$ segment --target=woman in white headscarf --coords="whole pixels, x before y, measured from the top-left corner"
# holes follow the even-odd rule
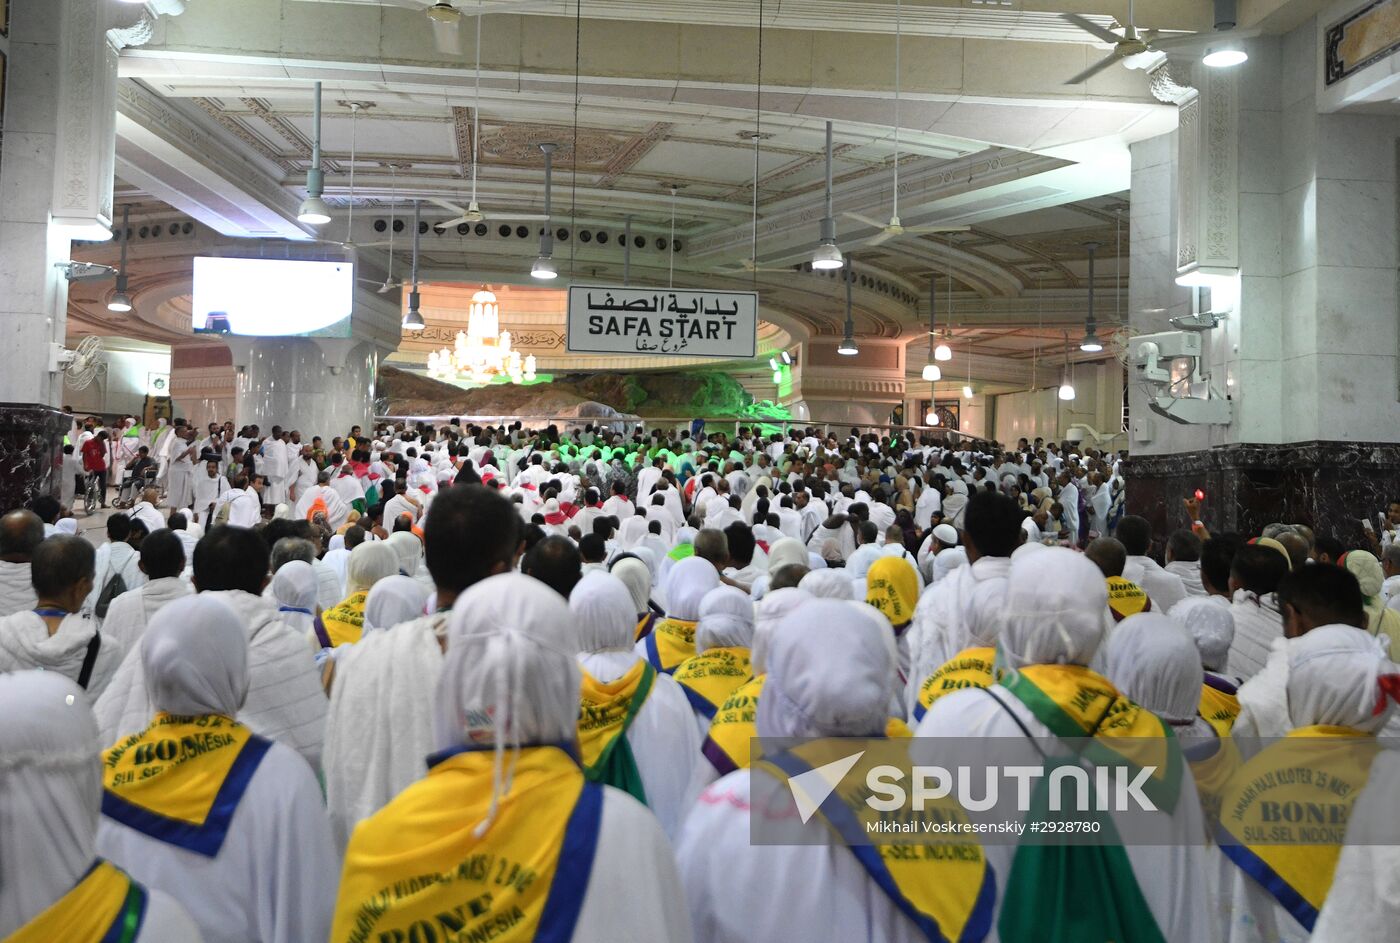
[[[639,515],[633,515],[622,522],[619,528],[615,546],[616,551],[623,552],[632,550],[648,532],[648,519]]]
[[[580,648],[578,659],[582,670],[582,705],[578,731],[584,769],[589,778],[628,791],[651,808],[669,838],[674,838],[691,796],[688,787],[699,758],[700,737],[694,733],[690,707],[678,682],[656,670],[634,652],[635,598],[617,575],[589,573],[576,585],[568,601]]]
[[[286,563],[274,574],[271,585],[272,597],[277,601],[281,622],[302,634],[311,634],[317,613],[318,580],[313,566],[303,561],[295,560]]]
[[[695,654],[695,629],[701,602],[706,594],[720,583],[718,573],[710,562],[698,557],[692,556],[681,560],[671,569],[666,582],[667,616],[658,622],[650,634],[637,643],[637,654],[647,659],[657,670],[670,674],[686,659]]]
[[[235,720],[249,687],[247,638],[236,610],[215,597],[200,595],[171,602],[155,616],[141,643],[140,655],[155,716],[145,730],[121,741],[104,753],[103,819],[97,842],[99,852],[150,886],[166,891],[190,911],[208,942],[259,940],[282,943],[326,938],[335,892],[335,854],[319,785],[308,763],[289,746],[257,736]]]
[[[756,601],[761,600],[767,592],[771,574],[783,566],[794,565],[809,566],[808,551],[800,540],[784,537],[773,544],[769,550],[767,572],[758,576],[751,589],[751,596]]]
[[[855,940],[907,943],[929,939],[908,913],[908,903],[892,881],[871,875],[856,852],[833,842],[767,844],[751,842],[751,829],[760,828],[777,837],[799,827],[785,774],[766,757],[750,769],[736,769],[705,790],[685,824],[676,850],[697,937],[713,943],[746,943],[753,940]],[[896,692],[896,659],[892,634],[864,603],[808,600],[784,617],[770,635],[766,652],[767,681],[757,707],[757,735],[762,738],[849,737],[880,738],[886,728],[888,704]],[[964,938],[959,927],[949,927],[940,912],[936,918],[947,939]],[[962,865],[929,861],[928,865],[950,874]],[[814,821],[814,831],[827,827]]]
[[[634,642],[639,641],[652,631],[656,622],[663,614],[651,600],[652,575],[650,569],[643,560],[635,556],[624,556],[614,561],[611,566],[609,572],[620,580],[627,588],[633,603],[636,620],[634,628]]]
[[[1128,617],[1115,629],[1106,646],[1105,675],[1119,691],[1170,724],[1178,736],[1213,738],[1214,734],[1210,725],[1198,715],[1203,679],[1201,660],[1194,641],[1184,629],[1165,615],[1147,612]]]
[[[322,613],[315,623],[315,635],[321,647],[330,648],[359,641],[363,631],[364,611],[369,592],[377,582],[400,572],[401,558],[395,548],[387,542],[365,542],[356,547],[350,557],[347,569],[346,583],[347,597],[338,604]]]
[[[963,523],[963,513],[969,499],[969,490],[966,482],[956,478],[947,485],[951,490],[949,495],[943,499],[942,506],[943,521],[960,530]]]
[[[1204,670],[1199,713],[1222,737],[1229,735],[1240,710],[1238,679],[1224,675],[1234,634],[1234,618],[1231,608],[1213,601],[1210,597],[1188,597],[1175,605],[1170,612],[1171,619],[1183,627],[1193,639]]]
[[[423,615],[430,593],[420,582],[407,576],[395,575],[379,580],[370,591],[366,601],[363,632],[386,631],[400,624],[414,620]]]
[[[748,594],[734,587],[722,585],[707,593],[701,604],[695,637],[696,654],[679,665],[673,675],[682,688],[693,709],[700,736],[705,736],[717,711],[734,692],[752,678],[750,655],[754,631],[754,604]]]
[[[1339,903],[1347,910],[1333,913],[1325,938],[1362,940],[1394,938],[1394,925],[1375,937],[1359,932],[1352,914],[1364,915],[1365,925],[1373,925],[1375,912],[1395,904],[1394,875],[1364,874],[1338,866],[1342,843],[1326,835],[1333,830],[1319,828],[1307,845],[1259,845],[1253,835],[1270,834],[1274,817],[1263,814],[1265,805],[1251,784],[1279,768],[1300,767],[1327,771],[1325,776],[1280,783],[1261,798],[1327,810],[1328,823],[1352,821],[1347,837],[1366,845],[1395,839],[1393,793],[1380,822],[1373,810],[1356,819],[1352,807],[1374,774],[1371,761],[1381,752],[1374,736],[1388,720],[1393,706],[1386,692],[1400,690],[1395,665],[1384,656],[1382,645],[1363,631],[1343,624],[1318,627],[1289,642],[1287,692],[1290,733],[1248,761],[1225,789],[1221,808],[1238,811],[1221,817],[1221,827],[1234,841],[1222,838],[1220,851],[1233,866],[1226,869],[1230,904],[1221,910],[1228,923],[1216,938],[1235,943],[1248,940],[1308,940],[1318,924],[1319,911],[1331,908],[1335,880],[1343,879]],[[1372,848],[1351,856],[1353,860],[1380,862]],[[1338,919],[1349,928],[1339,934]]]
[[[679,560],[687,558],[693,551],[693,544],[698,532],[694,527],[682,526],[675,531],[675,542],[671,551],[661,560],[653,575],[655,593],[663,608],[668,607],[665,597],[666,585],[670,571]],[[692,549],[685,551],[679,551],[683,545]]]
[[[0,939],[21,941],[102,940],[118,938],[136,943],[183,940],[200,941],[199,933],[182,907],[163,891],[139,884],[120,869],[96,856],[95,841],[100,815],[102,775],[97,727],[83,690],[57,672],[33,670],[0,674],[0,749]],[[126,924],[138,927],[133,936],[120,936]]]
[[[857,599],[854,585],[843,569],[833,569],[813,570],[804,576],[798,584],[799,588],[815,597],[839,600],[853,600]]]
[[[423,542],[416,534],[410,531],[401,531],[391,534],[386,543],[393,548],[398,557],[400,573],[417,581],[424,586],[428,592],[432,592],[434,588],[431,577],[428,573],[425,565]]]
[[[1164,750],[1180,750],[1175,740],[1165,736],[1165,722],[1126,701],[1112,683],[1089,668],[1106,634],[1107,587],[1100,570],[1083,555],[1064,548],[1049,548],[1017,559],[1009,568],[999,622],[998,659],[1009,671],[989,688],[954,691],[934,702],[918,726],[916,736],[977,743],[988,737],[1024,742],[1024,753],[1000,760],[1043,764],[1042,750],[1072,749],[1054,743],[1065,717],[1090,736],[1106,716],[1136,740],[1161,739]],[[996,920],[1001,939],[1023,939],[1066,930],[1045,923],[1052,919],[1080,921],[1094,933],[1118,911],[1119,920],[1151,920],[1167,943],[1191,943],[1212,938],[1207,905],[1209,854],[1201,839],[1206,827],[1194,782],[1184,762],[1159,764],[1162,777],[1173,775],[1171,782],[1148,782],[1143,788],[1160,799],[1158,812],[1120,820],[1121,812],[1106,812],[1121,833],[1150,830],[1156,845],[1130,844],[1100,850],[1126,879],[1134,878],[1139,894],[1105,898],[1089,893],[1077,882],[1052,887],[1034,881],[999,887]],[[988,845],[985,850],[998,877],[1009,875],[1018,856],[1041,854],[1035,844],[1019,846]],[[1107,704],[1091,716],[1074,704]]]
[[[452,612],[449,649],[437,689],[434,739],[439,751],[429,758],[429,773],[356,828],[347,850],[331,939],[346,940],[368,928],[375,938],[406,938],[421,913],[462,913],[460,930],[469,935],[513,929],[512,939],[602,940],[615,938],[618,925],[642,939],[689,941],[690,935],[670,846],[652,814],[625,792],[587,782],[573,754],[581,698],[576,636],[565,601],[526,576],[512,573],[491,577],[461,594]],[[490,884],[490,897],[483,896],[483,876],[456,863],[499,858],[514,860],[533,880]],[[409,885],[401,895],[381,893],[399,882]],[[425,873],[442,874],[443,880],[410,881]],[[479,909],[459,909],[466,900],[480,901]]]

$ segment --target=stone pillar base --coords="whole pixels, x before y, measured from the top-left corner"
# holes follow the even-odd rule
[[[1400,499],[1400,444],[1313,441],[1283,445],[1230,445],[1169,455],[1131,456],[1124,462],[1128,512],[1146,517],[1159,537],[1189,524],[1182,500],[1199,488],[1206,493],[1201,516],[1209,531],[1255,535],[1270,522],[1303,523],[1319,534],[1333,536],[1349,546],[1368,546],[1360,522],[1364,517],[1374,522],[1378,512],[1384,512],[1391,501]]]
[[[63,437],[71,430],[71,416],[50,406],[20,403],[0,403],[0,513],[27,506],[29,502],[40,495],[51,494],[55,497],[59,495]]]

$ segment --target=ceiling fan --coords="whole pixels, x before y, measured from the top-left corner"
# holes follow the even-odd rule
[[[1063,19],[1113,47],[1107,56],[1068,80],[1064,84],[1079,84],[1118,63],[1135,56],[1180,47],[1196,46],[1209,43],[1212,37],[1228,33],[1231,39],[1245,39],[1259,35],[1259,29],[1235,30],[1233,9],[1223,19],[1218,9],[1216,33],[1188,33],[1168,36],[1156,29],[1139,32],[1135,24],[1133,0],[1128,0],[1127,23],[1123,26],[1121,36],[1079,14],[1069,13],[1060,14]]]
[[[892,194],[893,200],[892,213],[888,223],[882,223],[862,214],[844,211],[843,216],[880,230],[877,234],[861,244],[867,246],[878,246],[892,239],[911,234],[962,232],[970,230],[969,226],[904,226],[899,215],[899,184],[901,79],[900,62],[902,39],[902,2],[896,1],[896,38],[894,68],[895,72],[895,99],[893,185]]]
[[[387,5],[420,11],[426,14],[431,26],[435,49],[444,55],[459,56],[463,53],[459,28],[463,17],[478,17],[494,13],[517,13],[547,7],[556,7],[559,3],[534,0],[526,2],[504,2],[487,5],[479,2],[475,10],[465,11],[444,0],[382,0]]]

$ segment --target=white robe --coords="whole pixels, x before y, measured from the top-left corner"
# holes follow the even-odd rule
[[[316,770],[320,769],[327,703],[313,655],[304,638],[279,620],[276,603],[238,590],[211,594],[234,607],[249,634],[249,692],[237,718],[258,734],[293,747]],[[138,645],[122,661],[110,685],[94,705],[102,742],[109,745],[146,728],[153,714]]]
[[[206,943],[298,943],[328,939],[341,864],[333,846],[318,783],[305,761],[287,746],[274,742],[253,774],[234,814],[218,856],[210,858],[159,840],[103,816],[98,829],[97,851],[147,886],[166,892],[194,916]]]
[[[336,530],[345,523],[349,516],[350,508],[335,490],[328,486],[314,485],[302,494],[295,506],[294,515],[298,520],[306,520],[310,509],[318,499],[324,502],[327,512],[327,521],[332,530]]]
[[[37,597],[32,585],[31,566],[29,562],[19,563],[0,561],[0,618],[34,608],[37,602]]]
[[[313,560],[312,564],[317,580],[317,605],[324,610],[335,606],[347,595],[344,590],[343,569],[339,572],[332,566],[328,564],[323,559]]]
[[[314,460],[297,455],[292,461],[289,476],[291,483],[289,499],[299,501],[304,493],[316,486],[319,474],[319,470]]]
[[[445,625],[447,614],[433,614],[385,631],[369,633],[337,658],[325,728],[325,786],[333,834],[338,848],[344,848],[356,823],[382,808],[388,801],[426,772],[426,758],[434,749],[432,720],[436,688],[444,658],[434,627]]]
[[[265,461],[261,471],[265,476],[266,481],[262,498],[265,503],[275,506],[286,501],[286,478],[288,466],[288,458],[285,445],[282,441],[269,438],[263,442],[260,454]]]
[[[621,496],[614,495],[604,501],[602,509],[604,516],[616,516],[620,522],[632,517],[635,513],[635,508],[632,502]]]
[[[133,506],[128,513],[129,518],[140,521],[146,526],[148,534],[167,528],[166,520],[155,506],[148,501],[142,500]]]
[[[194,447],[194,443],[187,443],[177,440],[171,448],[171,457],[168,474],[166,504],[171,510],[182,510],[191,506],[194,496],[194,475],[193,456],[189,454]]]
[[[1179,795],[1173,813],[1159,822],[1167,841],[1151,845],[1141,844],[1124,846],[1140,891],[1167,943],[1208,943],[1213,937],[1207,882],[1213,851],[1202,840],[1206,827],[1194,779],[1188,769],[1183,769]],[[1007,745],[1016,740],[1025,744],[1027,765],[1042,765],[1040,753],[1008,712],[1009,708],[1043,748],[1054,735],[1016,698],[998,685],[993,688],[1006,708],[980,690],[957,690],[935,701],[916,729],[917,738],[975,739],[1006,738]],[[1016,846],[991,842],[983,845],[988,861],[998,876],[997,920],[1004,897],[1001,889],[1010,872]],[[937,761],[915,755],[919,762]],[[1109,818],[1118,818],[1120,813],[1108,812]],[[1003,765],[1013,758],[1001,758]]]
[[[227,478],[222,475],[217,475],[213,478],[209,478],[206,470],[194,475],[192,508],[197,522],[207,524],[211,517],[211,506],[218,501],[220,496],[229,490]]]
[[[923,680],[971,644],[967,620],[975,605],[984,616],[998,607],[1006,591],[1006,578],[1012,562],[1007,557],[981,557],[972,564],[959,567],[949,576],[932,585],[921,597],[915,611],[914,620],[906,633],[911,661],[906,680],[905,697],[906,716],[912,716]]]
[[[680,685],[668,675],[656,673],[651,691],[626,733],[646,795],[647,803],[669,840],[675,841],[693,800],[691,785],[696,766],[709,765],[700,754],[701,738],[693,719],[694,713]],[[613,651],[579,655],[580,665],[602,683],[612,682],[627,672],[638,660],[635,653]]]
[[[1235,634],[1230,649],[1226,672],[1247,681],[1264,667],[1275,640],[1281,638],[1283,633],[1282,619],[1273,593],[1261,598],[1245,590],[1238,590],[1234,595],[1231,609],[1235,622]]]
[[[114,575],[121,575],[127,591],[139,588],[147,581],[139,568],[139,556],[136,550],[124,542],[115,543],[107,542],[97,549],[95,564],[95,575],[93,589],[84,601],[84,609],[89,612],[93,611],[104,588]]]
[[[249,528],[256,526],[261,519],[262,509],[262,496],[251,486],[245,489],[230,489],[220,497],[218,505],[229,504],[230,508],[227,519],[228,525]],[[219,514],[220,507],[215,505],[215,518]]]
[[[1182,579],[1168,572],[1148,556],[1128,556],[1123,573],[1123,577],[1141,587],[1151,599],[1153,610],[1162,613],[1169,612],[1172,607],[1186,597],[1187,593]]]
[[[166,577],[150,581],[140,588],[123,593],[112,601],[102,627],[104,638],[117,646],[124,655],[132,649],[144,633],[152,617],[165,605],[174,600],[193,593],[191,584],[181,577]]]
[[[1348,828],[1348,841],[1341,853],[1328,894],[1312,933],[1311,943],[1389,943],[1395,939],[1396,928],[1400,923],[1400,843],[1381,843],[1350,840],[1355,836],[1395,835],[1396,810],[1400,805],[1400,755],[1386,749],[1374,760],[1366,785],[1355,801]]]
[[[1203,597],[1208,595],[1202,582],[1199,562],[1177,561],[1171,561],[1164,568],[1167,573],[1177,576],[1182,582],[1188,598],[1196,596]]]
[[[43,619],[31,611],[25,610],[0,620],[0,673],[36,669],[58,672],[76,683],[93,636],[98,630],[95,620],[82,612],[65,616],[54,635],[50,635]],[[122,651],[119,645],[104,639],[99,647],[87,687],[90,699],[95,699],[108,687],[122,658]]]

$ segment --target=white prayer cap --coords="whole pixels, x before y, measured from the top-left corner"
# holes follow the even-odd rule
[[[757,675],[766,673],[766,659],[769,642],[773,630],[786,615],[804,603],[814,598],[811,594],[797,587],[786,587],[767,593],[757,607],[754,632],[751,650],[751,662],[753,673]]]
[[[73,518],[62,518],[57,521],[55,525],[57,532],[68,535],[77,535],[77,520]]]
[[[1380,677],[1396,672],[1396,667],[1384,655],[1383,643],[1363,630],[1343,625],[1331,625],[1313,629],[1287,646],[1289,672],[1286,689],[1291,728],[1313,725],[1346,726],[1369,732],[1378,731],[1389,717],[1389,699],[1381,700]],[[1378,704],[1385,705],[1380,712],[1375,712]]]
[[[386,541],[387,545],[392,548],[397,556],[398,562],[397,570],[410,577],[417,571],[418,565],[423,555],[423,545],[421,539],[415,534],[410,531],[398,531],[391,534]]]
[[[472,586],[455,601],[448,629],[448,652],[438,684],[434,720],[434,741],[439,751],[465,745],[493,745],[506,748],[535,744],[569,742],[575,740],[581,675],[575,657],[579,647],[565,599],[538,581],[515,572],[493,576]]]
[[[1189,724],[1195,719],[1201,699],[1204,676],[1196,645],[1188,632],[1165,615],[1148,612],[1127,617],[1113,632],[1106,646],[1106,676],[1123,694],[1168,722],[1179,726]]]
[[[586,574],[571,591],[568,603],[578,637],[579,652],[588,653],[604,651],[630,651],[635,641],[638,614],[646,609],[645,599],[639,610],[627,585],[617,575],[596,571]]]
[[[713,648],[737,647],[751,648],[755,626],[754,604],[749,594],[731,586],[721,585],[707,593],[701,603],[695,638],[697,653]]]
[[[1000,646],[1011,668],[1037,664],[1063,664],[1088,665],[1101,644],[1106,627],[1107,609],[1107,585],[1100,570],[1083,555],[1065,548],[1047,548],[1046,552],[1026,556],[1012,564],[1006,582],[1004,622],[1000,635]]]
[[[666,599],[669,617],[683,621],[696,621],[699,615],[700,605],[705,595],[719,584],[718,573],[710,562],[695,555],[678,561],[670,570],[666,580]]]
[[[958,534],[956,528],[949,524],[943,523],[936,526],[933,530],[934,538],[942,543],[952,546],[958,545]]]
[[[809,565],[808,553],[805,546],[799,540],[789,537],[784,537],[773,544],[768,552],[768,572],[772,573],[783,566],[792,565],[800,565],[805,566]]]
[[[1204,668],[1213,672],[1224,671],[1235,632],[1235,620],[1230,606],[1217,603],[1206,597],[1189,597],[1174,605],[1169,614],[1172,619],[1184,627],[1193,638]]]
[[[34,670],[0,674],[0,751],[0,938],[7,938],[70,890],[93,863],[102,791],[99,732],[88,698],[83,690],[58,672]]]
[[[610,568],[610,573],[624,584],[632,599],[634,621],[636,616],[647,611],[650,597],[652,577],[651,568],[639,557],[624,557],[615,561]],[[579,589],[576,585],[574,593]]]
[[[852,601],[856,599],[854,584],[842,569],[822,569],[811,571],[800,580],[798,588],[818,598]]]
[[[299,560],[294,560],[286,563],[278,569],[271,582],[272,596],[280,606],[308,609],[315,608],[318,592],[318,579],[312,564]]]
[[[768,676],[758,708],[755,732],[761,737],[879,736],[884,730],[896,682],[896,657],[893,634],[885,620],[869,606],[851,601],[813,599],[786,615],[771,633],[766,656]]]
[[[392,545],[387,541],[367,541],[354,548],[347,562],[345,586],[347,595],[368,591],[379,580],[398,573],[400,568],[400,557]]]
[[[968,563],[965,549],[961,547],[950,547],[938,553],[934,559],[934,578],[936,582],[945,579],[954,570]]]
[[[216,714],[233,717],[243,705],[249,685],[247,632],[242,617],[227,603],[206,593],[176,599],[157,611],[141,641],[141,660],[150,701],[155,710],[173,714],[194,716]]]
[[[422,616],[430,592],[421,582],[409,576],[393,575],[378,581],[370,591],[366,601],[363,626],[364,632],[384,631]]]

